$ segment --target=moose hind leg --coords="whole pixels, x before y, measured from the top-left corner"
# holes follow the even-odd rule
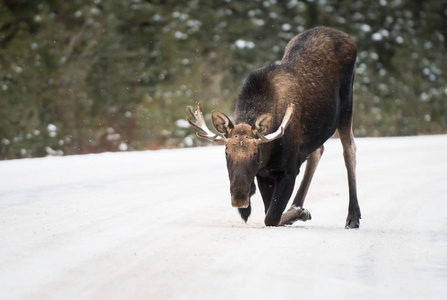
[[[348,176],[349,194],[349,205],[345,228],[349,229],[352,228],[359,228],[361,215],[357,197],[356,182],[356,147],[352,131],[353,94],[354,68],[354,61],[351,67],[351,71],[346,73],[342,79],[341,86],[339,91],[341,106],[338,129],[339,134],[343,149],[343,154]]]
[[[306,209],[302,208],[307,193],[314,174],[317,167],[320,159],[324,151],[324,145],[319,148],[311,153],[307,159],[304,175],[297,193],[291,206],[286,212],[282,214],[280,225],[290,225],[299,220],[304,221],[311,220],[311,216],[310,212]]]
[[[356,181],[356,147],[353,136],[351,126],[339,128],[339,133],[343,149],[343,153],[345,164],[347,169],[349,190],[349,202],[348,215],[346,221],[345,228],[350,229],[355,228],[359,228],[360,224],[361,214],[357,198]]]

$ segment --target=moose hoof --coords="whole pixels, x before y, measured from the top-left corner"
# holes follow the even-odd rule
[[[345,228],[348,229],[358,229],[360,226],[359,221],[348,219],[346,222]]]
[[[264,224],[267,226],[275,227],[277,226],[281,226],[280,221],[281,220],[275,219],[274,219],[266,217],[264,221]]]
[[[310,212],[306,209],[292,205],[282,216],[281,218],[280,225],[290,225],[299,220],[304,221],[311,220],[311,216]]]

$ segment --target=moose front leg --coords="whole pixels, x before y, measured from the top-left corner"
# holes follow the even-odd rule
[[[262,177],[258,175],[257,177],[258,187],[262,197],[264,203],[265,213],[268,211],[275,187],[275,181],[270,178],[266,177]]]
[[[311,216],[310,212],[306,209],[302,208],[306,196],[313,176],[318,165],[320,159],[324,151],[324,146],[322,146],[313,152],[308,156],[305,170],[303,178],[300,185],[299,189],[291,206],[282,216],[281,220],[280,225],[290,225],[299,220],[304,221],[311,220]]]
[[[311,215],[309,211],[308,210],[298,206],[295,206],[293,203],[292,206],[285,212],[282,215],[279,226],[290,225],[299,220],[303,221],[304,222],[308,220],[311,220]]]
[[[280,225],[281,217],[282,214],[285,209],[288,202],[292,194],[294,186],[296,175],[285,174],[278,177],[276,181],[276,186],[267,211],[264,222],[266,226],[276,226]]]

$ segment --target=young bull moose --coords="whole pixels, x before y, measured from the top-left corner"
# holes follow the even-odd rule
[[[224,143],[230,183],[231,204],[238,209],[242,218],[246,221],[251,213],[250,198],[255,192],[255,176],[265,205],[265,225],[272,226],[291,224],[298,220],[306,221],[311,219],[310,212],[302,207],[315,170],[324,150],[323,143],[332,136],[337,128],[341,140],[349,185],[349,207],[345,228],[359,228],[360,211],[356,191],[356,148],[352,132],[352,108],[354,69],[356,58],[356,45],[345,32],[325,27],[318,27],[304,32],[293,38],[288,44],[280,64],[272,65],[253,71],[244,84],[237,100],[235,112],[235,125],[223,112],[212,111],[212,123],[219,134],[214,134],[207,127],[198,103],[195,112],[188,108],[194,120],[188,122],[198,130],[197,136],[213,141]],[[294,189],[295,180],[302,163],[307,160],[305,172],[299,189],[289,210],[283,213]]]

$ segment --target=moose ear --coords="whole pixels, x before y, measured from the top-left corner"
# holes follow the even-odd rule
[[[223,113],[219,111],[212,111],[212,121],[213,125],[217,131],[223,134],[228,134],[230,130],[234,128],[234,126],[230,119]]]
[[[256,129],[259,134],[263,135],[267,134],[268,131],[271,126],[272,120],[272,116],[269,114],[263,114],[256,119],[254,129]]]

